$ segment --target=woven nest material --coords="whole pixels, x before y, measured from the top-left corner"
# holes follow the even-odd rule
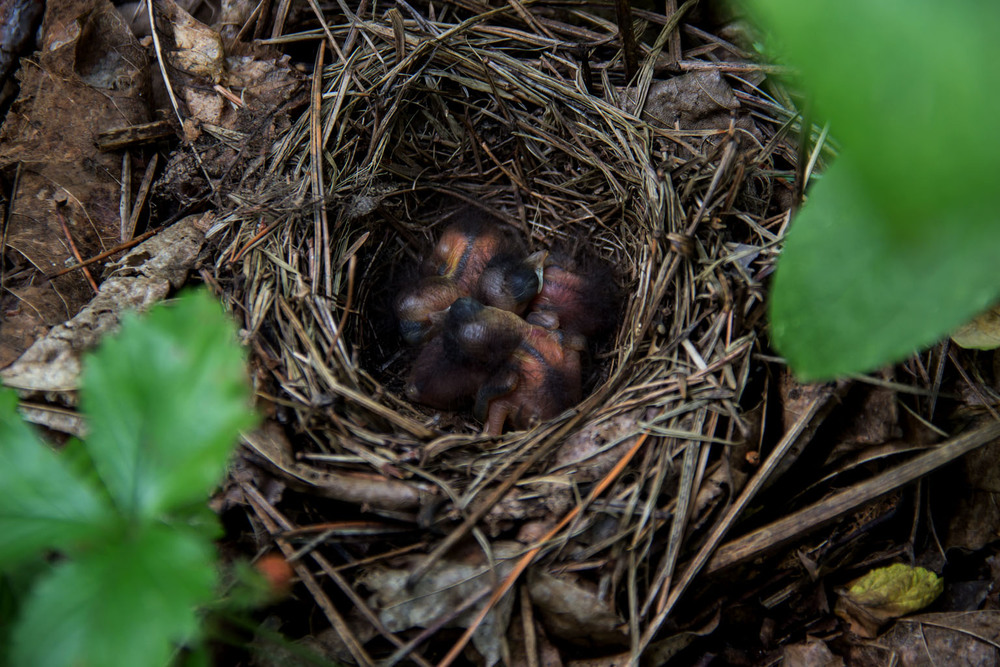
[[[701,540],[709,519],[739,485],[739,456],[756,447],[743,390],[754,380],[762,286],[778,248],[792,192],[779,177],[796,157],[783,138],[791,117],[755,87],[751,63],[739,78],[706,64],[698,71],[669,73],[662,47],[677,22],[654,25],[663,37],[645,55],[635,85],[627,88],[614,24],[579,10],[552,15],[517,13],[514,4],[453,23],[407,18],[394,9],[383,18],[356,18],[312,36],[323,75],[313,79],[312,103],[268,155],[267,175],[215,229],[220,273],[237,258],[237,291],[260,368],[260,393],[273,397],[277,416],[286,419],[298,461],[325,475],[370,475],[370,492],[326,491],[362,510],[438,528],[437,546],[450,546],[479,526],[491,537],[514,535],[537,520],[548,526],[567,515],[602,479],[608,483],[600,501],[584,506],[576,523],[557,535],[550,563],[590,562],[605,591],[634,590],[635,608],[619,610],[639,632],[649,627],[675,563]],[[531,249],[569,247],[611,265],[625,297],[614,336],[596,345],[587,374],[585,399],[575,408],[532,429],[487,439],[471,415],[444,413],[410,403],[401,388],[409,357],[387,313],[391,294],[445,228],[448,214],[460,207],[483,208],[513,227]]]

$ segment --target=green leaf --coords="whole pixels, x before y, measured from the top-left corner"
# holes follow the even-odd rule
[[[928,238],[899,239],[883,224],[857,183],[858,171],[853,169],[849,155],[842,155],[818,183],[787,237],[785,249],[774,278],[771,296],[772,340],[803,379],[821,379],[867,369],[906,357],[916,346],[930,344],[989,305],[1000,288],[1000,225],[988,235],[941,234]],[[965,214],[985,216],[990,212],[969,210]],[[939,221],[943,229],[948,229],[947,221]]]
[[[185,293],[172,306],[155,308],[143,320],[134,315],[124,317],[120,334],[85,360],[80,404],[91,420],[87,444],[95,466],[119,509],[127,516],[154,517],[202,501],[223,474],[229,454],[240,430],[254,424],[242,352],[235,343],[234,328],[219,306],[205,291]]]
[[[198,533],[152,523],[126,539],[108,541],[79,559],[58,563],[36,587],[14,629],[10,661],[12,665],[95,667],[147,665],[166,665],[176,646],[195,637],[200,627],[196,608],[212,598],[215,583],[214,548]]]
[[[815,99],[817,112],[831,122],[833,135],[853,154],[859,186],[868,193],[883,218],[899,234],[945,231],[936,226],[953,205],[961,206],[968,198],[993,199],[1000,162],[1000,136],[994,121],[1000,111],[1000,91],[984,73],[983,64],[998,61],[1000,42],[995,37],[995,26],[1000,25],[1000,4],[963,0],[943,4],[929,0],[848,0],[809,2],[794,0],[753,0],[751,4],[775,37],[776,46],[801,73],[800,83]],[[994,220],[963,220],[950,216],[955,231],[989,228]]]
[[[1000,171],[1000,134],[994,120],[1000,113],[1000,89],[984,74],[982,63],[997,62],[1000,49],[992,28],[1000,22],[1000,5],[964,0],[943,5],[929,0],[841,1],[753,0],[751,4],[789,62],[800,70],[802,87],[813,95],[818,113],[829,122],[844,151],[826,177],[812,186],[809,200],[793,223],[772,290],[772,319],[776,345],[799,374],[812,379],[866,370],[897,359],[921,345],[933,342],[989,304],[1000,292],[1000,278],[989,274],[997,264],[1000,230],[994,192],[996,176]]]
[[[16,396],[12,390],[0,390],[0,517],[0,567],[35,556],[40,549],[71,549],[74,544],[92,536],[113,518],[111,510],[89,484],[79,478],[56,453],[41,443],[16,411]]]

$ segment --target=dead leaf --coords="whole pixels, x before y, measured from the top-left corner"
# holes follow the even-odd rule
[[[528,590],[533,602],[538,609],[540,617],[551,634],[571,642],[588,646],[622,646],[627,644],[628,636],[623,622],[609,602],[598,597],[596,593],[581,583],[553,576],[541,571],[531,570],[528,577]]]
[[[221,37],[217,32],[195,18],[172,0],[160,0],[157,4],[161,16],[166,20],[162,27],[173,39],[176,49],[166,53],[168,62],[174,67],[191,75],[205,78],[214,83],[220,83],[225,69],[225,53]]]
[[[900,438],[902,434],[899,427],[899,412],[897,394],[894,390],[878,387],[862,387],[862,394],[859,398],[860,404],[856,410],[851,410],[853,417],[838,434],[838,441],[841,446],[856,447],[862,445],[872,445],[883,444],[891,440]]]
[[[588,483],[601,478],[609,471],[634,442],[626,436],[636,432],[641,409],[589,425],[567,438],[556,453],[543,481],[527,481],[513,490],[491,509],[484,520],[491,535],[496,535],[509,527],[512,522],[522,523],[534,519],[545,521],[561,518],[573,503],[572,485]]]
[[[945,548],[954,547],[976,551],[1000,536],[1000,443],[992,443],[976,449],[962,458],[960,463],[964,479],[961,486],[963,493],[957,495],[955,509],[949,516],[947,536],[944,541]]]
[[[120,217],[119,213],[121,156],[96,152],[96,136],[106,130],[148,121],[146,93],[148,70],[147,54],[107,0],[49,3],[42,27],[41,51],[20,69],[21,92],[0,130],[0,168],[19,162],[22,169],[13,195],[6,243],[45,276],[75,261],[72,245],[80,257],[91,257],[119,241]],[[35,277],[33,284],[51,295],[31,294],[32,302],[55,306],[37,312],[42,321],[64,320],[76,314],[95,293],[83,273],[76,272],[48,281]],[[11,343],[9,332],[1,334]]]
[[[304,489],[311,493],[325,497],[364,506],[375,512],[382,510],[393,512],[412,511],[431,501],[435,494],[433,488],[419,483],[396,480],[378,474],[344,471],[335,472],[321,469],[296,460],[293,453],[291,444],[278,424],[269,420],[254,431],[243,436],[244,444],[281,474],[283,480],[295,488]]]
[[[559,651],[549,639],[542,626],[532,619],[532,630],[535,642],[535,653],[530,660],[527,652],[529,648],[525,636],[525,625],[522,618],[517,618],[511,623],[508,633],[508,643],[511,652],[510,663],[511,667],[530,667],[534,665],[541,667],[564,667]]]
[[[952,333],[951,338],[956,344],[964,348],[990,350],[1000,347],[1000,304],[982,313],[966,324],[960,327]]]
[[[566,667],[627,667],[630,663],[630,656],[627,652],[619,654],[574,660],[567,662]]]
[[[993,667],[1000,662],[1000,611],[974,611],[970,612],[925,614],[897,621],[892,628],[868,647],[868,652],[880,654],[881,660],[875,664],[898,664],[904,667],[914,667],[926,665],[952,665]]]
[[[818,639],[810,638],[803,642],[784,646],[782,652],[782,667],[841,667],[845,664],[843,658],[834,655],[825,642]]]
[[[660,640],[651,643],[643,655],[643,664],[648,666],[657,665],[663,665],[676,656],[700,637],[708,636],[715,632],[719,625],[721,617],[721,610],[717,609],[713,617],[700,627],[679,632]]]
[[[477,596],[481,598],[465,611],[445,623],[445,627],[468,627],[481,610],[493,589],[512,569],[516,558],[523,553],[522,545],[511,542],[498,542],[491,545],[495,562],[494,569],[479,548],[464,554],[455,554],[440,560],[411,587],[407,585],[412,573],[427,557],[423,555],[398,559],[393,567],[375,565],[358,577],[358,583],[372,591],[371,605],[378,613],[381,621],[390,631],[398,632],[415,627],[426,628],[444,620]],[[503,638],[507,629],[513,605],[513,594],[508,593],[490,611],[473,635],[473,643],[489,667],[501,660]]]
[[[207,191],[225,191],[252,178],[256,174],[246,168],[249,163],[260,169],[275,140],[290,124],[287,112],[304,105],[306,101],[303,75],[293,68],[289,56],[264,46],[233,43],[225,45],[219,32],[195,19],[172,0],[163,5],[163,27],[177,48],[171,54],[170,82],[182,104],[184,147],[173,153],[155,186],[153,199],[168,206],[187,205],[203,197]]]
[[[44,335],[50,327],[64,321],[67,317],[64,304],[49,286],[28,284],[21,287],[6,286],[8,294],[16,298],[8,300],[4,298],[5,305],[3,316],[0,320],[0,368],[4,368],[15,360],[35,341]]]
[[[760,139],[760,135],[756,125],[742,108],[732,89],[717,70],[691,72],[665,80],[655,81],[650,85],[646,101],[642,109],[642,118],[654,126],[684,130],[727,130],[732,122],[737,127]],[[634,103],[636,93],[634,87],[625,91],[623,98],[626,108]]]

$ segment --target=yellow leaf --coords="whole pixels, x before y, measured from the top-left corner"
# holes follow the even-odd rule
[[[921,609],[931,603],[943,590],[943,580],[934,573],[919,567],[912,567],[902,564],[896,564],[874,570],[851,583],[846,591],[842,592],[835,611],[837,615],[849,622],[855,632],[864,636],[874,636],[879,626],[887,621]]]

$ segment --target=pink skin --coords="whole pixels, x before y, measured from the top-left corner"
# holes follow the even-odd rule
[[[473,221],[466,221],[448,226],[435,247],[429,260],[427,269],[432,274],[451,278],[469,294],[473,293],[485,268],[494,257],[500,253],[516,251],[516,247],[501,231],[497,226],[483,222]]]
[[[482,386],[477,396],[476,410],[480,417],[485,416],[484,434],[499,436],[508,420],[513,427],[520,429],[528,428],[534,424],[557,416],[581,400],[581,376],[580,351],[584,345],[581,338],[558,331],[553,331],[530,325],[530,329],[503,369]]]
[[[403,337],[409,344],[417,344],[427,339],[431,333],[433,316],[437,313],[447,310],[455,300],[468,295],[461,287],[450,279],[441,277],[430,277],[422,280],[415,289],[405,293],[397,300],[395,308]]]
[[[542,288],[532,303],[529,320],[537,321],[541,318],[558,322],[559,328],[591,338],[610,331],[614,324],[614,315],[619,307],[616,289],[609,271],[597,270],[589,273],[573,267],[570,262],[560,262],[551,259],[544,268]]]
[[[415,362],[406,389],[408,397],[414,401],[434,408],[448,410],[461,409],[471,403],[473,398],[480,387],[489,377],[489,371],[476,364],[466,363],[456,359],[447,351],[443,336],[434,336],[422,349]]]

